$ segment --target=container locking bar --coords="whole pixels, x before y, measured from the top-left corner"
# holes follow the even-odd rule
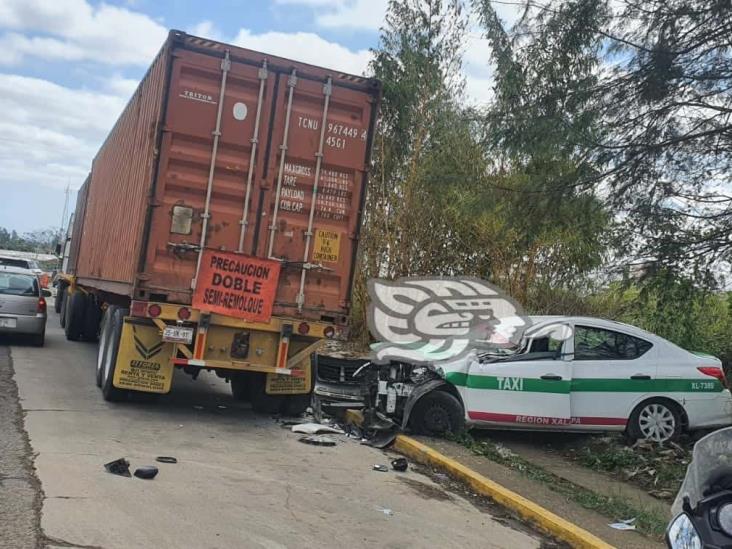
[[[266,59],[258,72],[258,77],[260,81],[256,114],[253,133],[253,136],[250,141],[252,145],[250,156],[244,204],[240,223],[241,227],[238,248],[239,253],[243,253],[244,240],[248,223],[247,218],[251,193],[252,182],[258,144],[259,129],[265,84],[268,76]]]
[[[225,52],[225,56],[221,63],[222,73],[219,98],[215,128],[212,133],[213,137],[213,146],[208,178],[204,211],[202,215],[202,229],[196,268],[195,275],[190,286],[195,290],[207,236],[208,223],[210,216],[210,206],[219,141],[221,134],[221,120],[228,73],[231,67],[230,56],[228,48]]]
[[[280,161],[276,188],[274,209],[271,223],[269,227],[270,233],[267,257],[271,259],[279,259],[273,257],[273,253],[275,234],[277,230],[276,223],[278,215],[281,189],[284,171],[285,159],[288,146],[289,127],[292,108],[294,89],[297,83],[296,71],[294,68],[288,79],[287,85],[289,88],[289,93],[282,144],[280,146]]]
[[[315,174],[311,205],[309,215],[308,227],[305,234],[306,238],[303,261],[303,267],[301,271],[300,284],[299,292],[296,299],[299,312],[304,307],[305,297],[304,291],[306,275],[309,265],[308,260],[311,242],[313,235],[314,216],[317,203],[317,197],[323,157],[323,150],[329,105],[332,92],[332,79],[329,77],[323,88],[325,98],[322,118],[318,152],[315,154],[316,160]]]

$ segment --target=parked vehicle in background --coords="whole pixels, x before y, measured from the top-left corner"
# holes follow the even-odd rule
[[[0,255],[0,266],[18,267],[19,268],[28,270],[37,275],[43,274],[43,272],[37,261],[30,259]]]
[[[4,265],[0,267],[0,333],[16,335],[29,336],[34,345],[43,346],[45,339],[45,330],[47,315],[47,306],[45,298],[50,296],[50,292],[41,288],[38,278],[33,272],[27,269]]]
[[[663,442],[676,437],[682,432],[732,425],[732,401],[720,360],[709,355],[689,352],[658,336],[626,324],[594,318],[576,317],[540,317],[524,332],[521,346],[508,356],[485,355],[425,366],[396,363],[380,367],[378,405],[381,410],[399,418],[403,425],[423,433],[436,434],[460,430],[467,426],[479,428],[579,431],[624,431],[631,437]],[[572,334],[560,341],[549,334]]]
[[[251,400],[255,411],[297,413],[308,407],[313,384],[310,356],[324,339],[342,336],[350,314],[351,293],[373,133],[380,94],[379,81],[312,66],[173,31],[93,162],[91,173],[79,191],[65,271],[59,278],[60,315],[68,340],[100,340],[96,381],[107,400],[123,399],[128,391],[168,393],[175,367],[195,377],[205,369],[231,382],[233,397]]]

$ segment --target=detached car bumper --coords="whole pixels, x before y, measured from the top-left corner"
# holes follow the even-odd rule
[[[15,327],[4,326],[0,326],[0,333],[5,334],[39,334],[44,332],[46,323],[46,315],[36,315],[32,316],[28,315],[4,315],[0,314],[0,319],[6,319],[15,320]]]

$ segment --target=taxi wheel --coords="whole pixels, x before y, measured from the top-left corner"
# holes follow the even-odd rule
[[[465,421],[463,408],[459,400],[447,392],[438,390],[427,394],[418,400],[410,417],[410,424],[417,433],[427,435],[444,435],[448,433],[461,433],[465,427]]]
[[[638,405],[631,415],[628,426],[628,433],[631,438],[649,440],[654,442],[661,443],[678,438],[682,431],[682,418],[678,406],[665,399],[650,399]]]
[[[102,378],[102,393],[105,400],[110,401],[118,401],[123,400],[128,396],[128,391],[114,387],[113,382],[116,363],[118,355],[123,324],[123,319],[128,313],[126,309],[117,308],[109,318],[108,338],[104,355]]]

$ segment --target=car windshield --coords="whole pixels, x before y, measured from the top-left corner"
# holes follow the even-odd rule
[[[5,295],[21,295],[34,296],[38,295],[38,283],[35,276],[13,273],[0,273],[0,294]]]
[[[6,257],[0,257],[0,265],[16,267],[23,268],[35,268],[30,265],[28,261],[23,259],[10,258]]]

